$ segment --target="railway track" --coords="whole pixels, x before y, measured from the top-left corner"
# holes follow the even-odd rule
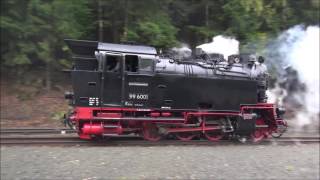
[[[224,140],[217,142],[210,142],[206,140],[181,141],[173,140],[165,140],[157,142],[153,142],[147,141],[141,139],[127,140],[115,140],[117,139],[102,141],[89,141],[81,140],[77,138],[1,138],[1,145],[49,145],[73,146],[183,146],[187,145],[196,146],[205,146],[228,145],[244,145],[238,142],[228,140]],[[246,143],[246,145],[259,145],[276,144],[280,145],[287,144],[293,144],[298,143],[302,144],[313,143],[319,143],[319,139],[314,139],[308,138],[310,139],[292,139],[270,140],[265,140],[257,144],[251,143]]]
[[[161,146],[172,145],[176,146],[183,145],[197,145],[212,146],[220,144],[243,144],[236,141],[230,140],[222,140],[218,142],[212,142],[205,140],[180,141],[176,140],[163,140],[156,142],[145,141],[141,137],[128,135],[115,137],[110,137],[107,139],[92,141],[82,140],[76,135],[74,130],[67,129],[37,128],[21,128],[17,129],[0,129],[0,144],[3,145],[69,145],[74,146],[74,145],[97,146]],[[279,144],[302,143],[320,143],[320,136],[306,137],[302,137],[294,136],[288,137],[275,138],[267,139],[259,143],[254,143],[248,142],[244,144]]]
[[[0,133],[1,135],[8,134],[64,134],[75,133],[75,130],[64,128],[65,129],[53,128],[11,128],[9,129],[0,129]]]
[[[107,140],[91,141],[82,140],[77,137],[72,137],[65,136],[61,137],[0,137],[0,145],[64,145],[62,146],[69,145],[73,146],[77,145],[82,146],[80,145],[91,146],[165,146],[172,145],[176,146],[183,145],[194,145],[198,146],[201,145],[205,146],[226,145],[238,145],[243,144],[237,141],[227,140],[222,140],[218,142],[212,142],[205,140],[180,141],[176,140],[163,140],[156,142],[145,141],[141,138],[135,137],[122,137],[112,138]],[[253,143],[249,142],[244,144],[258,145],[265,144],[263,145],[270,144],[292,144],[299,143],[303,144],[310,143],[320,143],[320,138],[303,137],[305,138],[289,138],[271,139],[267,139],[259,143]]]

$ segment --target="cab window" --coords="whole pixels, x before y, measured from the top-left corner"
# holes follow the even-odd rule
[[[148,73],[153,72],[153,60],[150,58],[144,57],[140,57],[136,55],[126,55],[125,58],[125,71],[130,72],[137,72],[135,73],[141,72],[143,73],[150,72]]]
[[[106,63],[105,63],[106,65],[105,70],[111,72],[120,72],[121,66],[120,67],[121,62],[120,64],[121,57],[119,56],[106,56]]]
[[[139,65],[139,71],[142,72],[152,72],[153,70],[153,60],[151,59],[140,58]]]
[[[138,72],[138,56],[134,55],[126,55],[125,58],[125,71],[130,72]]]

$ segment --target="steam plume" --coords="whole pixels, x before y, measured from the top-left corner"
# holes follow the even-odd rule
[[[299,126],[314,125],[318,128],[319,120],[319,45],[319,27],[315,26],[304,27],[303,25],[297,25],[284,32],[274,41],[271,44],[267,50],[267,55],[277,70],[279,75],[283,77],[282,81],[278,81],[275,88],[271,91],[271,101],[277,101],[285,105],[290,108],[295,102],[301,104],[295,111],[294,124]]]
[[[238,54],[239,52],[239,41],[231,37],[221,36],[223,35],[220,35],[213,37],[213,41],[209,43],[203,44],[196,47],[196,48],[201,49],[205,52],[208,53],[218,53],[223,54],[225,59],[227,59],[228,56],[234,54]]]

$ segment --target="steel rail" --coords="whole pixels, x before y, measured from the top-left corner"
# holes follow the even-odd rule
[[[60,134],[71,133],[75,133],[76,131],[71,129],[63,128],[62,129],[56,128],[11,128],[9,129],[0,129],[0,134]]]
[[[252,145],[280,144],[290,144],[295,143],[293,144],[299,143],[303,144],[310,143],[320,143],[320,137],[290,137],[274,139],[267,139],[262,141],[258,143],[253,143],[249,141],[246,143],[242,143],[232,140],[222,140],[218,142],[212,142],[205,140],[193,140],[189,141],[169,140],[161,140],[157,142],[152,142],[143,140],[139,137],[128,137],[130,136],[122,137],[113,137],[107,140],[100,140],[94,141],[82,140],[77,137],[70,137],[66,136],[60,137],[5,137],[1,136],[0,139],[0,144],[3,145],[64,145],[70,145],[101,146],[166,146],[171,145],[175,146],[188,145],[193,145],[197,146],[200,145],[204,146],[227,145],[237,145],[241,144]]]

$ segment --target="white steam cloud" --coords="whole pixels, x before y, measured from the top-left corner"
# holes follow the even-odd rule
[[[302,103],[302,107],[296,113],[294,120],[294,124],[300,126],[312,125],[313,124],[317,127],[319,123],[319,108],[320,110],[319,101],[319,41],[319,35],[320,31],[318,26],[310,26],[306,28],[301,25],[297,25],[284,32],[278,37],[276,42],[280,44],[277,45],[278,49],[272,49],[268,51],[277,51],[281,57],[284,65],[290,66],[297,71],[300,81],[305,84],[305,90],[306,91],[294,94],[294,98],[298,99]],[[279,86],[275,86],[277,87],[271,91],[271,102],[276,100],[281,103],[281,99],[286,95],[287,91],[281,91],[283,92],[279,97]],[[290,86],[298,86],[298,84],[294,85],[293,84]],[[280,64],[282,62],[277,62]]]
[[[183,43],[179,46],[181,47],[175,47],[170,50],[180,59],[187,58],[191,56],[192,55],[192,51],[189,47],[189,46]]]
[[[298,26],[288,30],[289,36],[291,38],[296,38],[296,39],[290,48],[288,55],[286,60],[290,63],[291,62],[293,67],[297,70],[302,81],[307,85],[306,98],[306,105],[308,110],[312,113],[319,113],[319,27],[309,27],[305,30],[300,26]],[[284,44],[282,47],[286,49],[288,44]]]
[[[200,49],[202,49],[204,52],[209,53],[218,53],[223,54],[225,59],[227,59],[228,56],[234,54],[238,54],[239,52],[239,41],[231,37],[224,36],[220,35],[214,37],[213,38],[212,42],[200,45],[195,48]]]

